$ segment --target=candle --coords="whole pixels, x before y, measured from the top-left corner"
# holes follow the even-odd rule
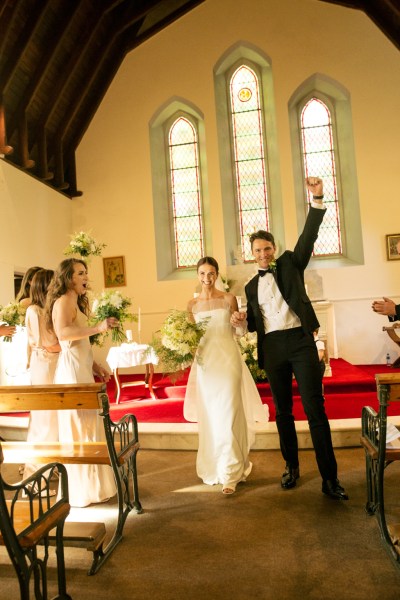
[[[126,335],[128,342],[132,342],[133,337],[132,336],[132,330],[126,330]]]

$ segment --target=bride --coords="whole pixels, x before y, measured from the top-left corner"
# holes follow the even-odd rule
[[[189,376],[184,404],[184,414],[186,421],[198,421],[199,437],[199,445],[197,457],[197,473],[204,483],[211,485],[220,483],[224,494],[234,494],[238,482],[245,481],[252,468],[252,464],[249,459],[250,448],[255,438],[254,425],[256,421],[268,422],[268,407],[262,404],[257,388],[243,359],[234,337],[235,332],[230,325],[230,315],[238,309],[236,297],[229,293],[222,292],[215,287],[219,272],[217,261],[211,257],[204,257],[197,263],[197,272],[202,292],[188,303],[188,312],[192,314],[195,322],[208,318],[207,330],[201,341]]]

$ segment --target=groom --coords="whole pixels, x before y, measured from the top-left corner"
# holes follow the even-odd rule
[[[258,358],[260,367],[265,369],[271,389],[276,410],[276,421],[279,434],[281,451],[286,464],[281,483],[282,489],[294,488],[299,477],[298,445],[293,413],[292,373],[294,373],[307,417],[318,466],[322,479],[322,492],[335,499],[347,500],[348,496],[337,478],[337,465],[332,445],[330,426],[325,412],[319,361],[313,333],[319,326],[313,307],[306,293],[304,282],[304,271],[311,257],[315,241],[326,210],[323,205],[323,186],[321,178],[309,177],[306,181],[307,188],[313,195],[313,200],[302,232],[293,251],[286,251],[275,260],[275,242],[272,233],[260,230],[250,236],[252,253],[259,267],[259,273],[246,286],[248,330],[258,333]],[[247,315],[243,313],[234,312],[230,323],[236,328]]]

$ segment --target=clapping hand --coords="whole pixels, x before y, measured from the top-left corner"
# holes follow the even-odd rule
[[[372,304],[372,310],[377,313],[388,316],[396,316],[396,306],[393,300],[390,299],[383,296],[383,300],[375,301]]]

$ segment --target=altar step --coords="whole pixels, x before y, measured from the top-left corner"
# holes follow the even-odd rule
[[[138,423],[140,445],[142,449],[189,450],[197,450],[198,440],[197,424],[193,423]],[[333,444],[335,448],[360,447],[361,425],[361,418],[354,419],[344,419],[330,420],[330,424]],[[269,423],[256,425],[256,438],[252,448],[254,450],[280,449],[279,440],[275,421]],[[299,448],[305,449],[313,448],[308,423],[304,421],[297,421],[296,426]],[[400,428],[400,416],[388,417],[388,421]]]
[[[198,427],[196,423],[150,423],[138,423],[140,445],[142,449],[157,450],[197,450],[198,444]],[[333,445],[335,448],[360,447],[361,425],[361,417],[351,419],[334,419],[329,421],[331,429]],[[25,440],[27,435],[28,417],[15,417],[0,415],[0,436],[7,440]],[[264,424],[256,424],[256,438],[252,448],[254,450],[279,449],[279,439],[275,421]],[[303,449],[312,448],[311,437],[307,421],[297,421],[296,425],[299,447]],[[400,416],[389,416],[387,420],[400,429]]]

